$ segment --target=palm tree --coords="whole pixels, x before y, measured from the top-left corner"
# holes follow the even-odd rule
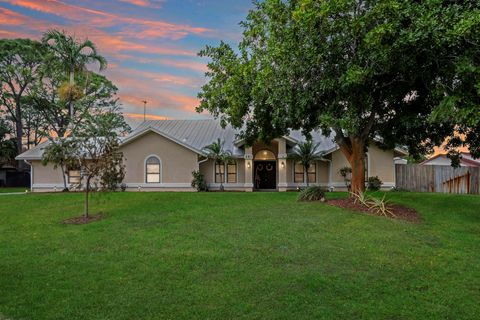
[[[216,165],[223,165],[228,162],[232,160],[232,156],[230,150],[224,150],[225,141],[223,141],[219,138],[216,142],[211,143],[203,148],[203,151],[207,158],[212,159]],[[220,190],[222,191],[224,190],[223,181],[224,179],[222,171],[220,171],[220,179],[221,177],[220,186]]]
[[[293,148],[292,152],[289,156],[289,158],[294,160],[294,161],[298,162],[303,166],[304,170],[304,175],[307,188],[309,185],[308,171],[313,162],[322,158],[323,153],[319,149],[319,143],[315,144],[312,140],[307,140],[307,141],[300,143]]]
[[[43,35],[42,42],[49,47],[62,62],[66,72],[69,77],[69,96],[68,105],[70,116],[73,116],[72,93],[75,83],[75,72],[80,71],[86,71],[86,64],[97,62],[99,63],[99,70],[103,70],[107,67],[107,62],[105,58],[97,53],[96,45],[88,39],[82,42],[77,41],[75,37],[66,34],[57,30],[50,30]]]

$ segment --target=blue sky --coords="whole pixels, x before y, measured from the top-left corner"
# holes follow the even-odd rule
[[[98,46],[100,53],[106,57],[109,62],[109,68],[104,72],[119,88],[119,96],[126,115],[133,119],[138,119],[143,112],[142,100],[148,100],[148,112],[150,119],[173,118],[196,118],[209,116],[196,114],[194,110],[198,103],[196,96],[205,80],[204,76],[206,61],[195,54],[206,45],[217,45],[221,39],[236,46],[241,37],[241,29],[238,24],[244,19],[252,5],[251,0],[79,0],[0,0],[0,38],[30,38],[39,39],[42,33],[51,28],[61,29],[73,34],[80,39],[89,38]]]

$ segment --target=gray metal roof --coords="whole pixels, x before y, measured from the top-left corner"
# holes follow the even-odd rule
[[[39,144],[33,148],[26,151],[16,157],[17,160],[38,160],[42,159],[43,151],[50,143],[51,142],[47,140]]]
[[[132,141],[150,131],[153,131],[197,153],[201,153],[203,148],[215,141],[219,138],[225,142],[224,148],[232,152],[233,155],[240,157],[244,155],[244,150],[237,140],[238,131],[229,126],[224,129],[217,120],[209,119],[203,120],[152,120],[146,121],[140,124],[128,135],[121,140],[125,143]],[[313,131],[312,136],[314,142],[319,143],[321,151],[329,151],[336,149],[337,145],[333,142],[333,138],[323,136],[320,131]],[[43,149],[47,146],[49,142],[44,142],[36,147],[23,153],[16,158],[20,160],[28,160],[41,159],[43,153]],[[299,142],[305,141],[305,138],[298,129],[290,133],[286,138],[292,141]]]
[[[221,127],[219,121],[208,119],[206,120],[152,120],[143,122],[131,133],[124,139],[128,142],[131,138],[136,136],[151,129],[192,150],[200,153],[204,147],[214,142],[219,138],[225,142],[224,148],[239,156],[243,155],[243,150],[237,148],[234,144],[237,132],[229,125],[224,129]]]

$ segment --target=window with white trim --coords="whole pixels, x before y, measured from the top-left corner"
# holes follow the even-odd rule
[[[302,183],[306,182],[305,179],[305,172],[304,167],[300,162],[296,162],[294,168],[294,182],[297,183]],[[316,163],[314,163],[309,166],[307,174],[308,176],[308,182],[311,183],[315,183],[316,181]]]
[[[69,170],[68,173],[68,183],[71,184],[80,184],[81,182],[81,174],[80,170]]]
[[[150,156],[146,161],[146,183],[160,183],[161,168],[161,164],[159,159],[154,156]]]
[[[308,170],[308,182],[311,183],[315,183],[316,181],[316,163],[312,163],[314,164],[311,164]]]
[[[225,168],[224,164],[217,164],[219,163],[215,164],[215,183],[220,183],[224,182],[225,172]]]
[[[234,161],[233,161],[227,164],[227,183],[236,183],[237,181],[237,163]]]
[[[294,166],[294,182],[297,183],[303,183],[304,181],[304,169],[303,165],[299,162],[296,162]]]

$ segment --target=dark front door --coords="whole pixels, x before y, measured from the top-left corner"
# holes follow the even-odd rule
[[[276,189],[276,161],[259,161],[254,163],[254,183],[255,189]]]

